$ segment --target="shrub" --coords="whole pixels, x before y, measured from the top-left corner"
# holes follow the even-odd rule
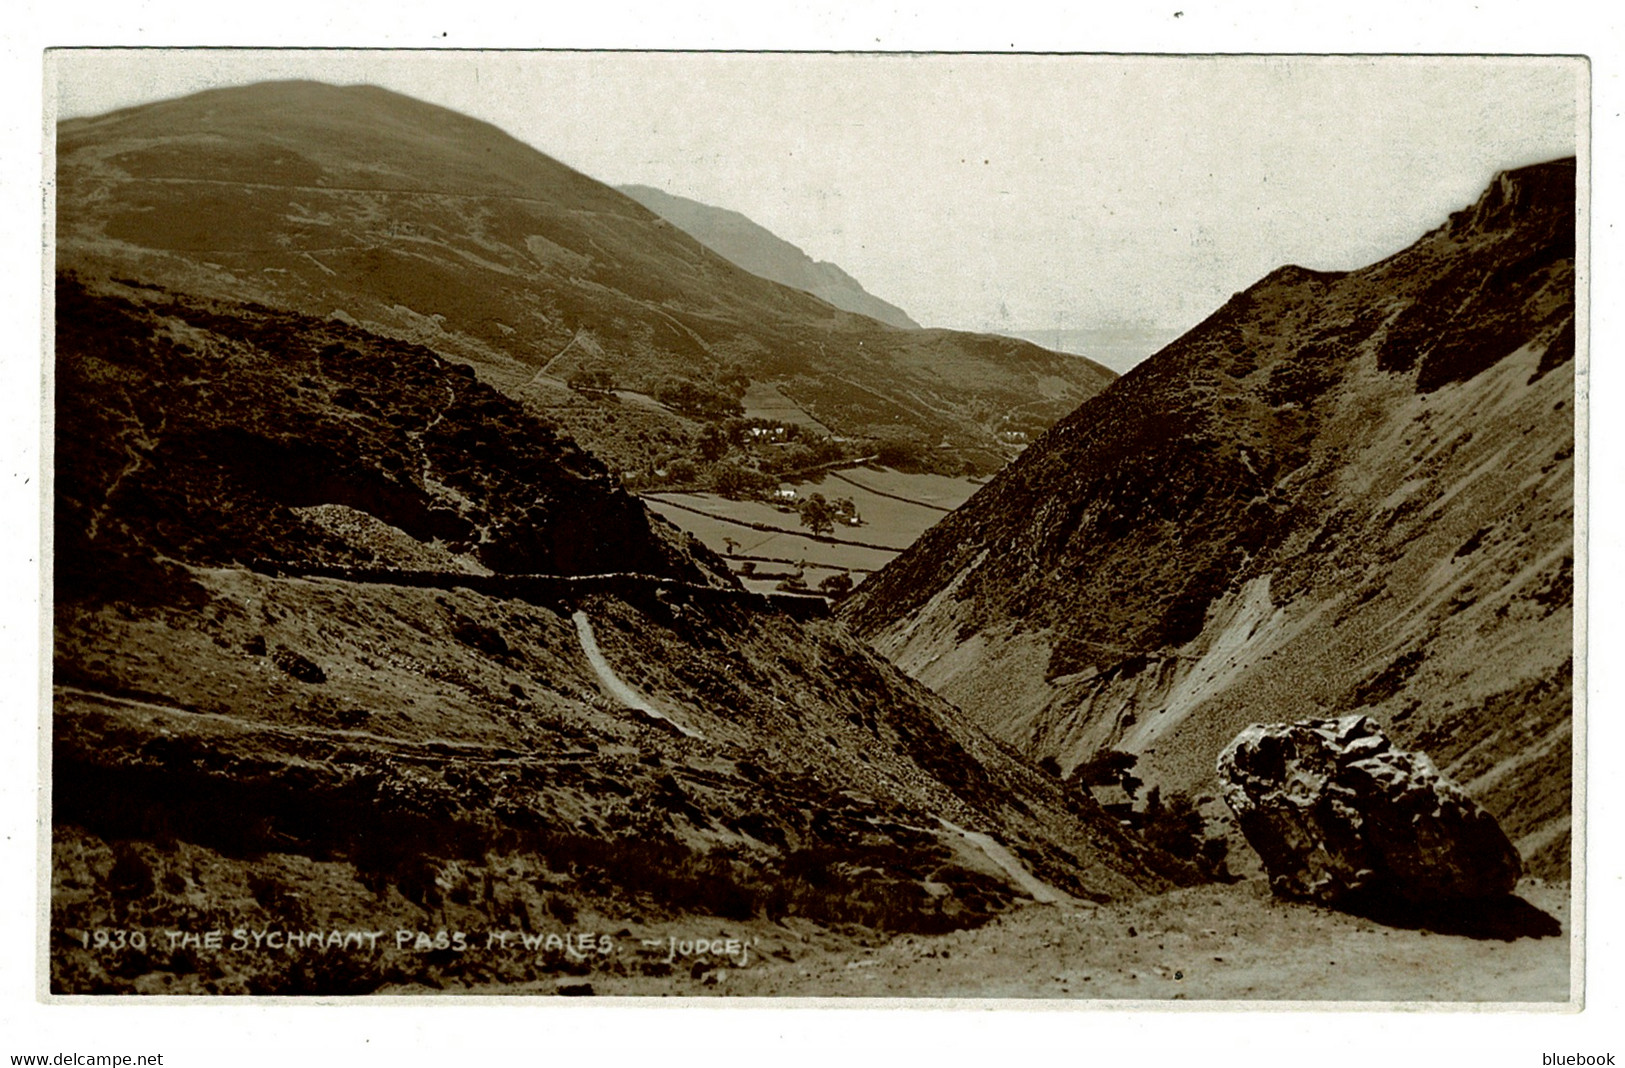
[[[288,675],[300,681],[313,684],[326,683],[326,675],[321,667],[297,652],[287,649],[278,649],[272,655],[273,663]]]
[[[717,462],[725,457],[730,447],[729,437],[714,424],[707,424],[701,431],[696,440],[702,458],[708,462]]]
[[[1153,787],[1147,797],[1146,809],[1141,823],[1142,835],[1148,843],[1174,856],[1195,864],[1209,879],[1224,880],[1230,877],[1226,865],[1227,843],[1223,837],[1207,837],[1204,819],[1190,796],[1182,792],[1174,793],[1163,803],[1159,788]]]
[[[1119,785],[1132,795],[1141,784],[1141,780],[1131,774],[1139,759],[1135,754],[1113,749],[1106,749],[1098,752],[1075,768],[1069,777],[1069,781],[1085,787]]]
[[[616,387],[612,374],[604,367],[580,368],[568,376],[566,380],[568,387],[579,392],[610,392]]]
[[[854,584],[850,574],[842,572],[827,576],[819,584],[820,591],[833,600],[840,600],[845,598],[852,590]]]

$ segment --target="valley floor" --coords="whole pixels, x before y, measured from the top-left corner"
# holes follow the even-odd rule
[[[1103,906],[1029,905],[982,928],[937,936],[904,936],[873,948],[851,947],[826,937],[798,945],[794,936],[781,940],[778,953],[760,955],[743,966],[669,975],[585,977],[594,994],[648,996],[719,994],[751,997],[998,998],[1356,1002],[1565,1002],[1570,996],[1570,899],[1568,886],[1528,880],[1517,891],[1523,903],[1483,922],[1473,933],[1457,934],[1387,925],[1340,912],[1273,900],[1261,879],[1181,890],[1134,903]]]

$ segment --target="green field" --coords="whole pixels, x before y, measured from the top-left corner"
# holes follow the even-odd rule
[[[864,524],[856,527],[838,526],[830,536],[841,545],[806,537],[797,514],[760,501],[735,501],[705,493],[668,493],[643,497],[649,508],[728,558],[736,573],[753,556],[756,571],[777,574],[793,572],[804,562],[803,580],[813,587],[830,574],[847,571],[856,583],[881,567],[955,507],[964,502],[981,484],[970,479],[898,472],[890,469],[865,467],[826,473],[818,478],[789,486],[804,498],[813,493],[852,500]],[[772,589],[778,581],[746,579],[751,588]],[[776,527],[777,531],[755,529],[743,524]]]
[[[745,418],[772,420],[787,424],[796,424],[826,436],[834,436],[834,431],[820,422],[789,398],[776,386],[768,382],[752,381],[746,389],[742,401]]]

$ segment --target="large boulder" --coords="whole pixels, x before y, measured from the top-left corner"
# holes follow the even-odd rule
[[[1493,817],[1438,771],[1426,755],[1397,749],[1369,717],[1353,714],[1344,718],[1247,727],[1221,753],[1217,766],[1223,794],[1249,844],[1260,856],[1277,895],[1336,905],[1426,903],[1502,896],[1512,891],[1521,873],[1520,857]]]

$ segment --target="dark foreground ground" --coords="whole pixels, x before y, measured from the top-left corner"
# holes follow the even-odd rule
[[[981,928],[934,937],[906,936],[870,949],[797,941],[792,933],[772,939],[773,949],[740,968],[702,969],[698,978],[609,978],[593,984],[597,994],[649,995],[711,993],[751,996],[963,997],[1458,1002],[1562,1002],[1570,995],[1570,892],[1566,885],[1527,880],[1501,908],[1426,917],[1393,917],[1393,924],[1273,899],[1261,880],[1180,890],[1133,904],[1101,906],[1031,905]]]
[[[102,847],[94,838],[68,832],[57,842],[58,916],[69,928],[55,931],[56,993],[189,994],[450,994],[883,998],[987,998],[1428,1003],[1563,1003],[1570,998],[1571,899],[1568,885],[1526,878],[1513,895],[1486,907],[1455,907],[1425,915],[1360,916],[1274,899],[1262,878],[1197,886],[1134,900],[1093,905],[1068,896],[1051,904],[1022,903],[982,924],[940,934],[886,935],[862,926],[814,922],[802,916],[732,920],[703,913],[661,916],[573,905],[564,890],[549,890],[548,905],[484,930],[467,925],[468,910],[443,905],[425,914],[390,889],[377,898],[342,876],[348,865],[292,856],[264,856],[236,899],[229,857],[177,843],[153,872],[159,883],[212,886],[212,907],[154,915],[127,911],[120,925],[145,934],[139,948],[105,929],[81,930],[74,904]],[[257,915],[250,898],[277,895],[280,912],[307,916],[297,928],[221,917]],[[326,900],[333,906],[316,913],[300,907]]]
[[[585,966],[574,976],[506,987],[502,992],[626,996],[730,995],[747,997],[992,998],[1377,1002],[1564,1002],[1570,997],[1570,895],[1568,886],[1526,879],[1515,897],[1493,908],[1381,921],[1273,899],[1260,879],[1229,885],[1206,885],[1123,905],[1028,905],[981,928],[936,936],[907,935],[888,941],[847,937],[809,925],[690,923],[671,930],[639,930],[616,951],[639,956],[639,968]],[[726,938],[738,938],[748,946],[729,949]]]

